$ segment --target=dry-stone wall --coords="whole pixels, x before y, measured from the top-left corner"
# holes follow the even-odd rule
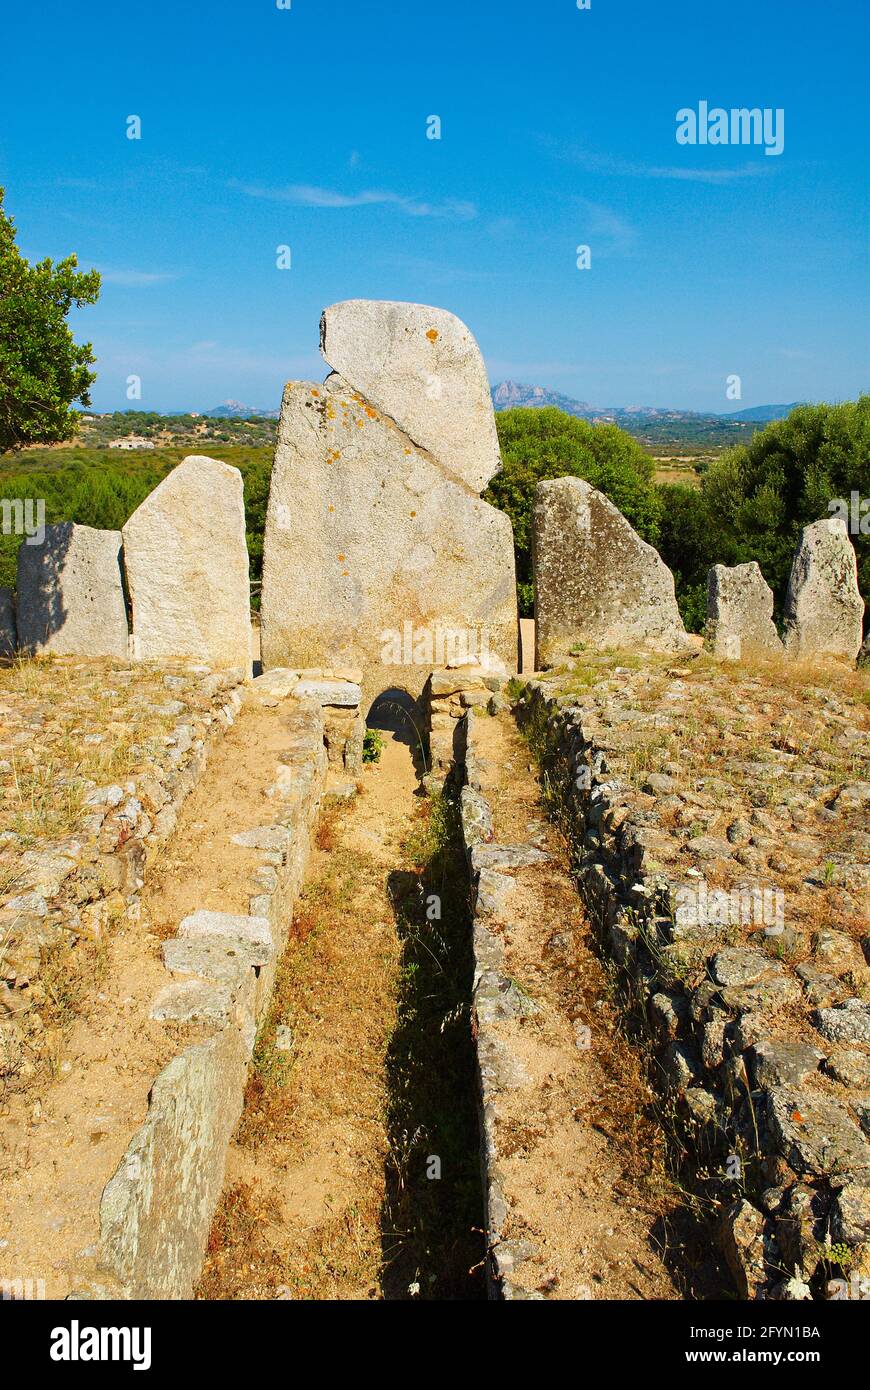
[[[363,669],[363,696],[368,703],[388,687],[400,687],[417,699],[432,667],[449,662],[451,652],[504,672],[516,668],[517,629],[512,531],[508,516],[482,501],[478,494],[500,466],[486,375],[476,344],[465,325],[446,311],[413,305],[352,301],[325,310],[321,331],[323,355],[336,370],[323,385],[293,382],[285,388],[266,524],[262,602],[263,668],[322,665]]]
[[[154,741],[150,756],[144,752],[140,773],[120,783],[84,786],[83,811],[67,837],[24,850],[14,831],[0,837],[0,876],[11,885],[0,896],[0,1073],[7,1088],[26,1084],[40,1064],[47,1034],[40,1013],[46,997],[41,978],[46,952],[62,943],[73,947],[78,940],[97,940],[121,918],[137,921],[148,860],[174,828],[179,809],[203,773],[213,742],[233,723],[241,703],[239,691],[244,671],[212,673],[208,668],[177,666],[163,674],[162,698],[142,712],[171,721],[167,733]],[[34,713],[23,700],[20,712],[8,695],[4,701],[0,761],[6,769],[23,739],[30,745],[40,738],[33,725]],[[129,669],[108,672],[108,680],[119,688],[136,679]],[[126,732],[116,720],[114,738]]]
[[[593,698],[561,693],[559,680],[534,680],[525,687],[517,713],[532,733],[567,817],[582,895],[599,928],[603,950],[617,961],[656,1051],[658,1082],[683,1117],[685,1142],[715,1177],[714,1194],[722,1204],[721,1245],[741,1296],[792,1299],[826,1296],[821,1280],[827,1259],[870,1277],[870,936],[862,950],[853,936],[839,929],[796,930],[786,914],[750,912],[745,928],[744,890],[738,889],[740,912],[735,920],[733,892],[708,887],[704,876],[736,854],[747,865],[761,857],[755,839],[776,857],[776,844],[763,828],[774,824],[761,796],[755,826],[736,817],[725,841],[675,828],[695,816],[715,816],[716,797],[678,785],[672,773],[650,773],[641,789],[614,772],[614,765],[630,764],[644,719],[667,723],[660,714],[643,715],[612,696],[605,709]],[[853,860],[840,895],[842,912],[858,912],[870,885],[861,860]],[[857,782],[840,790],[833,807],[821,813],[834,821],[869,803],[870,783]],[[822,848],[794,836],[779,857],[798,852],[811,864]],[[695,860],[708,866],[704,874],[683,867]],[[807,892],[826,882],[810,875]]]
[[[275,812],[270,824],[229,830],[234,843],[251,852],[253,890],[246,915],[197,910],[179,923],[176,937],[164,944],[163,957],[170,979],[154,1000],[150,1016],[171,1025],[197,1024],[209,1034],[181,1051],[160,1073],[152,1088],[147,1116],[103,1194],[100,1212],[100,1250],[93,1263],[81,1266],[80,1277],[92,1297],[191,1298],[202,1264],[211,1223],[223,1184],[227,1148],[241,1113],[248,1068],[258,1028],[268,1005],[310,848],[310,833],[318,813],[328,765],[320,703],[314,698],[298,698],[287,703],[286,748],[264,791]]]
[[[535,590],[536,646],[535,664],[539,670],[557,664],[579,646],[594,650],[639,646],[653,650],[674,651],[686,644],[686,635],[676,602],[673,576],[654,548],[642,540],[610,500],[581,478],[563,477],[538,483],[533,511],[533,561]]]
[[[274,668],[256,679],[254,685],[263,692],[264,697],[278,700],[290,695],[315,702],[321,707],[324,740],[330,771],[354,780],[361,771],[365,720],[360,708],[362,696],[361,685],[363,674],[360,669],[348,668],[333,670],[318,668]],[[353,784],[349,781],[346,785],[349,792]]]
[[[128,653],[128,630],[121,561],[121,533],[67,523],[47,526],[41,545],[21,544],[18,554],[17,589],[17,635],[20,648],[29,654],[80,655],[126,658]]]
[[[442,787],[457,766],[461,767],[465,754],[465,729],[464,718],[468,711],[480,707],[488,707],[493,714],[505,706],[501,692],[505,683],[502,678],[481,667],[459,667],[432,671],[425,690],[426,723],[428,732],[430,760],[429,776],[433,788]]]

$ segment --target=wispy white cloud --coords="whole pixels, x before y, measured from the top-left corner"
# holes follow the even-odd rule
[[[676,165],[648,165],[606,154],[600,154],[575,146],[562,144],[548,137],[541,137],[541,141],[555,157],[577,165],[592,173],[637,178],[674,180],[705,183],[712,185],[722,185],[749,178],[770,175],[776,171],[770,162],[748,162],[736,168],[705,169]]]
[[[582,211],[582,220],[579,225],[578,235],[588,240],[594,254],[628,254],[635,248],[638,238],[635,228],[611,208],[603,204],[584,199],[576,199]]]
[[[154,272],[132,269],[125,269],[97,266],[104,283],[116,285],[123,287],[145,287],[176,280],[180,277],[175,273],[164,272]]]
[[[332,189],[309,185],[292,185],[281,187],[270,187],[231,180],[230,186],[239,188],[248,196],[269,201],[289,203],[307,207],[326,209],[349,209],[376,205],[391,206],[411,217],[449,218],[469,221],[477,216],[477,207],[471,202],[451,199],[435,202],[409,197],[387,190],[370,189],[351,194]]]

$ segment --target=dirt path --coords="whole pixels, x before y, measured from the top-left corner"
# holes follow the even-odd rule
[[[548,853],[548,860],[516,871],[507,909],[485,923],[505,945],[504,972],[529,998],[537,1012],[498,1024],[499,1035],[526,1080],[500,1093],[496,1102],[498,1162],[509,1210],[504,1239],[519,1258],[511,1278],[519,1287],[559,1299],[673,1299],[682,1296],[669,1272],[667,1218],[672,1205],[665,1171],[662,1135],[649,1112],[651,1095],[637,1056],[620,1033],[609,980],[594,948],[590,927],[569,872],[562,837],[545,818],[529,749],[508,717],[476,720],[475,751],[485,769],[483,791],[492,808],[496,844],[534,844]]]
[[[270,823],[275,816],[263,793],[287,736],[280,710],[261,708],[251,695],[236,722],[213,751],[203,777],[182,808],[175,831],[148,872],[139,921],[123,920],[115,933],[100,945],[103,953],[101,991],[73,1027],[68,1042],[56,1061],[56,1078],[43,1099],[34,1103],[23,1096],[10,1103],[0,1125],[0,1281],[39,1280],[47,1298],[64,1298],[75,1282],[75,1269],[96,1250],[100,1196],[147,1111],[148,1092],[157,1073],[198,1030],[151,1021],[148,1013],[155,996],[170,980],[161,962],[161,942],[174,933],[181,918],[198,907],[247,912],[251,852],[231,844],[234,830]]]
[[[229,1155],[225,1193],[216,1217],[199,1295],[207,1299],[273,1298],[361,1299],[451,1296],[469,1270],[474,1238],[467,1215],[458,1239],[444,1216],[433,1222],[415,1195],[425,1183],[425,1157],[442,1139],[446,1109],[454,1125],[453,1092],[465,1079],[452,1063],[450,1029],[418,1009],[419,953],[435,956],[414,916],[422,901],[420,872],[431,853],[431,803],[417,795],[418,780],[407,743],[384,732],[381,761],[365,768],[357,802],[325,814],[277,984],[270,1018],[259,1039],[242,1121]],[[469,1085],[459,1107],[468,1125],[460,1140],[473,1173],[477,1160],[472,1091]],[[427,986],[427,997],[442,1014],[451,1000]],[[446,1087],[433,1104],[431,1073]],[[289,1053],[275,1046],[289,1030],[293,1042]],[[428,1082],[418,1089],[415,1079],[423,1070]],[[479,1197],[469,1208],[479,1223]],[[429,1064],[433,1047],[443,1066]],[[467,1011],[456,1036],[468,1029]],[[442,1206],[453,1208],[449,1191]]]

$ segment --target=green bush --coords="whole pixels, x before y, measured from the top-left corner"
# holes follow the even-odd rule
[[[513,525],[517,568],[518,600],[522,616],[532,615],[531,514],[537,482],[568,475],[583,478],[608,496],[646,540],[656,545],[659,533],[660,502],[652,482],[654,463],[634,438],[612,424],[591,424],[550,406],[542,409],[516,409],[499,413],[496,417],[503,467],[484,494],[484,499],[509,514]]]

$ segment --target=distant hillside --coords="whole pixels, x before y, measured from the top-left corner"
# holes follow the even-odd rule
[[[612,422],[649,445],[677,444],[725,446],[744,441],[766,422],[785,416],[793,409],[792,405],[769,405],[721,415],[657,407],[603,407],[580,401],[544,387],[519,383],[509,380],[492,387],[493,407],[497,411],[515,408],[538,408],[553,406],[575,416],[594,422]]]
[[[789,404],[775,405],[765,405],[729,413],[725,418],[741,421],[765,423],[784,418],[790,414],[802,402],[794,402]]]
[[[277,419],[279,412],[275,410],[267,410],[250,407],[233,400],[227,400],[220,405],[202,413],[204,417],[215,418],[231,418],[252,419],[256,418],[269,419]]]

